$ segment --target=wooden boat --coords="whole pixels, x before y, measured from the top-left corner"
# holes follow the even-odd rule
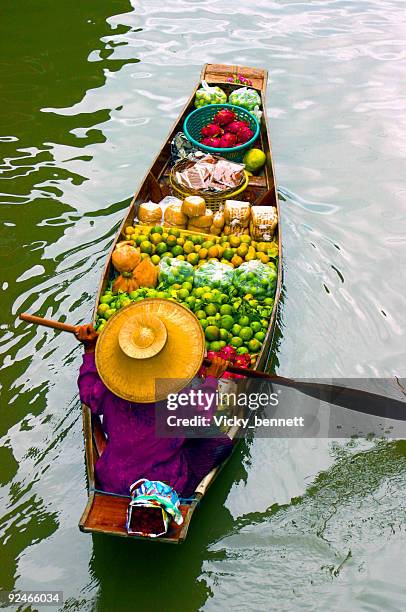
[[[110,494],[98,490],[95,478],[95,464],[107,445],[99,417],[92,414],[87,406],[83,405],[83,424],[86,452],[86,461],[89,495],[87,504],[79,524],[80,529],[84,532],[101,533],[129,537],[125,528],[126,512],[130,497]],[[248,67],[206,64],[200,77],[210,84],[219,84],[227,93],[241,86],[228,83],[227,79],[234,74],[239,74],[251,80],[253,88],[259,92],[262,100],[263,115],[261,121],[258,146],[265,152],[267,160],[261,175],[251,177],[242,198],[256,205],[272,205],[277,207],[280,220],[278,200],[273,167],[272,154],[266,115],[266,102],[267,70]],[[125,227],[134,223],[140,203],[150,200],[157,202],[170,193],[169,179],[170,143],[176,133],[182,130],[184,118],[194,109],[193,103],[196,91],[201,83],[197,85],[138,190],[133,199],[108,256],[97,295],[94,320],[100,296],[104,291],[111,274],[111,254]],[[151,539],[147,541],[166,543],[180,543],[185,540],[193,513],[203,497],[223,466],[221,465],[210,472],[197,487],[192,498],[182,503],[181,509],[184,521],[180,527],[173,523],[165,537]],[[279,260],[278,279],[274,306],[265,340],[253,368],[260,370],[265,368],[272,339],[278,303],[281,289],[282,267],[280,255]],[[281,256],[281,234],[278,230],[279,252]],[[228,432],[231,437],[236,437],[237,429]]]

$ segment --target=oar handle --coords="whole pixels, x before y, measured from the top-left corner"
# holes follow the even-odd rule
[[[23,313],[18,316],[21,320],[38,325],[44,326],[65,331],[72,333],[76,333],[79,327],[53,320],[50,320],[26,313]]]

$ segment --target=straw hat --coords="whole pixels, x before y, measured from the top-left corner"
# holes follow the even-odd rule
[[[197,318],[186,308],[178,303],[162,299],[146,299],[121,309],[108,320],[97,341],[95,357],[97,370],[105,386],[117,396],[130,401],[140,403],[149,403],[164,400],[169,393],[180,391],[197,373],[203,360],[205,349],[204,332]]]

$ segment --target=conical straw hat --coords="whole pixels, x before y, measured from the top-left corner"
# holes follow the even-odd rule
[[[203,360],[205,349],[204,332],[198,320],[193,313],[178,303],[162,299],[146,299],[121,309],[108,320],[97,341],[95,357],[97,370],[105,386],[118,397],[137,403],[150,403],[166,399],[167,395],[181,390],[197,373]]]

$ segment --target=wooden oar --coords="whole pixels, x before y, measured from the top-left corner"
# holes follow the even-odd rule
[[[311,397],[352,410],[375,416],[399,420],[406,420],[406,402],[357,389],[352,389],[338,385],[323,383],[302,381],[265,373],[257,370],[250,370],[232,365],[227,368],[230,373],[239,374],[251,378],[265,379],[282,386],[293,388]],[[24,321],[73,333],[77,332],[79,327],[23,313],[18,317]],[[208,366],[212,362],[208,359],[204,359],[203,365]]]

